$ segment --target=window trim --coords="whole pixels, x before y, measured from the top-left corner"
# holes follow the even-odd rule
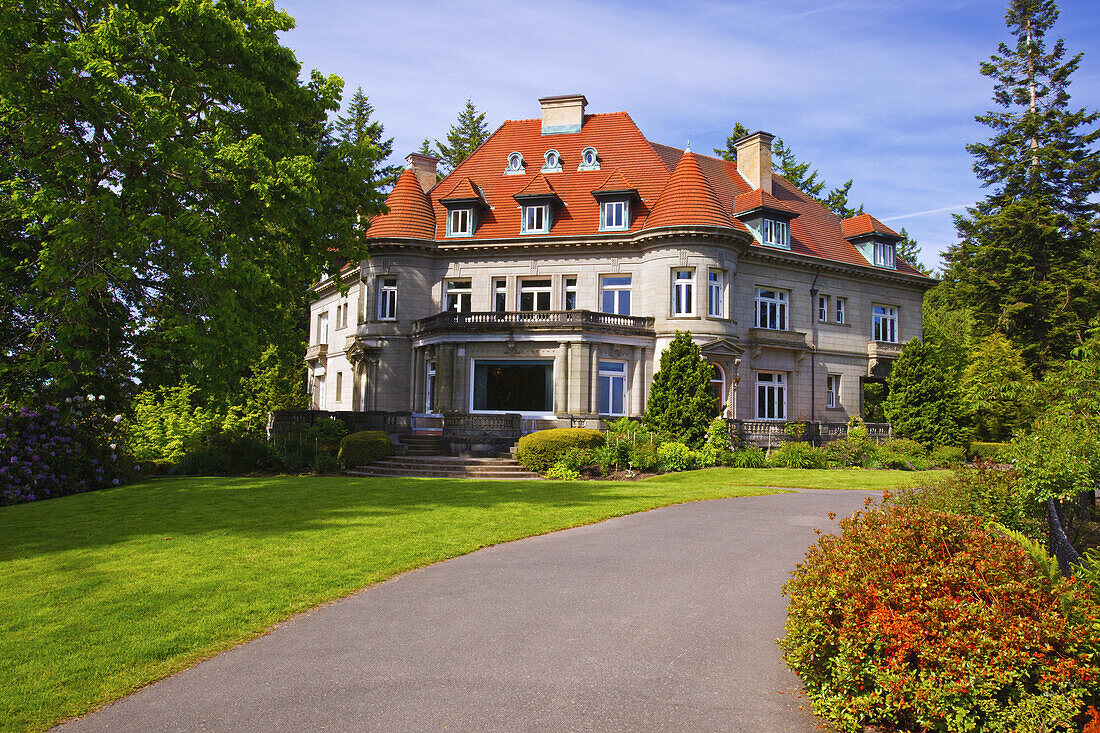
[[[707,310],[709,318],[726,318],[726,271],[710,267],[707,272]],[[717,279],[711,279],[716,275]]]
[[[829,323],[829,295],[817,295],[817,323]]]
[[[754,302],[754,327],[767,330],[790,331],[790,291],[776,288],[757,286]],[[776,315],[777,328],[761,324],[762,305],[774,307]],[[775,293],[775,297],[763,296],[764,292]],[[769,317],[766,322],[772,322]]]
[[[597,365],[597,413],[601,415],[616,416],[625,416],[629,410],[629,379],[628,381],[629,366],[626,361],[613,359],[599,359]],[[613,393],[608,393],[608,412],[601,411],[602,384],[605,377],[609,378],[609,387],[614,384],[614,379],[621,379],[621,392],[622,412],[613,412]],[[605,370],[604,364],[614,364],[623,366],[621,371],[611,370]]]
[[[718,398],[720,411],[718,416],[724,416],[726,412],[728,398],[729,396],[727,390],[725,369],[718,363],[712,361],[708,362],[713,369],[714,377],[710,380],[709,385],[720,384],[719,396]]]
[[[425,414],[435,414],[435,391],[437,371],[437,362],[435,358],[428,358],[425,364],[425,394],[424,398]]]
[[[579,164],[577,170],[580,171],[593,171],[600,170],[600,164],[598,152],[595,147],[589,146],[582,150]],[[586,159],[591,151],[593,162],[591,163],[586,163]]]
[[[507,311],[507,279],[503,277],[492,278],[492,302],[493,312],[502,313]]]
[[[876,239],[873,242],[873,264],[877,267],[881,267],[891,269],[896,269],[897,264],[896,257],[896,246],[894,243]]]
[[[885,343],[896,344],[900,343],[900,325],[899,310],[897,306],[882,304],[872,304],[872,326],[871,336],[873,340],[879,343]],[[889,324],[889,333],[883,332],[881,323]],[[889,336],[892,338],[880,338],[880,336]],[[884,313],[877,312],[880,308]]]
[[[446,230],[446,236],[455,238],[468,237],[472,237],[475,229],[475,216],[473,207],[465,206],[457,206],[455,207],[448,207]],[[457,230],[453,228],[455,215],[466,214],[466,226],[465,230]]]
[[[550,232],[552,224],[550,206],[548,203],[537,203],[533,204],[523,204],[521,207],[521,234],[544,234]],[[537,209],[542,209],[543,227],[535,229],[528,228],[528,212]]]
[[[574,275],[568,275],[562,277],[562,297],[561,310],[565,311],[578,310],[578,276]],[[571,293],[573,297],[573,304],[571,308],[568,304],[569,296]]]
[[[519,151],[514,151],[507,156],[506,163],[505,175],[521,175],[525,173],[526,162]]]
[[[330,333],[328,326],[329,316],[329,312],[326,308],[325,310],[317,314],[317,322],[316,343],[319,345],[329,345]]]
[[[825,407],[828,409],[839,409],[841,406],[840,398],[841,394],[842,374],[831,373],[826,375],[826,403]]]
[[[560,153],[555,149],[549,149],[544,154],[544,163],[540,171],[544,173],[555,172],[562,172],[562,158]],[[555,158],[553,165],[551,162],[551,155]]]
[[[600,205],[600,231],[627,231],[630,227],[630,208],[628,200],[616,198],[602,201]],[[608,209],[616,206],[621,207],[621,223],[617,225],[608,224]]]
[[[388,275],[378,277],[378,284],[377,307],[376,313],[378,321],[392,321],[397,320],[397,312],[398,288],[397,277]],[[391,281],[393,284],[386,284]]]
[[[788,396],[787,391],[789,386],[786,372],[756,371],[754,382],[755,390],[754,399],[754,412],[756,420],[781,421],[786,421],[788,412],[787,400]],[[766,399],[766,407],[770,407],[775,414],[770,417],[760,414],[761,400],[761,390],[762,386],[766,391],[770,388],[771,396]],[[760,378],[767,375],[773,379],[765,381]]]
[[[835,311],[836,323],[842,325],[847,323],[846,314],[846,308],[847,298],[837,297],[835,300]]]
[[[695,268],[687,267],[677,267],[672,269],[672,300],[671,305],[672,317],[692,317],[696,316],[694,287],[695,279]],[[679,308],[686,304],[686,309]],[[686,278],[680,276],[687,273]]]
[[[468,278],[445,278],[443,282],[443,309],[445,312],[468,313],[472,311],[472,279]],[[456,296],[456,301],[459,307],[455,308],[451,308],[451,296]],[[466,286],[456,288],[452,286],[463,283]],[[465,300],[465,308],[462,307],[463,303],[463,295]]]
[[[633,280],[632,273],[613,273],[599,276],[599,312],[622,315],[631,315],[633,308],[633,298],[632,294]],[[617,293],[613,298],[614,310],[604,310],[605,293]],[[607,284],[607,278],[625,278],[629,281],[625,284]],[[626,301],[626,313],[621,312],[623,301],[620,293],[627,292]]]
[[[521,278],[518,283],[517,292],[517,311],[524,312],[547,312],[551,310],[552,300],[553,283],[552,278],[544,277],[531,277],[527,278]],[[522,303],[523,295],[528,293],[532,294],[532,308],[528,310],[522,309]],[[539,296],[545,293],[546,308],[539,308]],[[527,287],[527,283],[532,283],[535,282],[548,282],[546,286],[540,285],[536,287]]]
[[[787,249],[790,249],[790,222],[781,219],[769,217],[764,217],[761,223],[761,241],[765,245]],[[778,234],[778,240],[775,238]]]

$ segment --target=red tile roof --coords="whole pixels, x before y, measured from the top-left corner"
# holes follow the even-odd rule
[[[798,215],[795,210],[785,205],[771,194],[766,192],[762,189],[755,189],[736,196],[733,205],[733,212],[737,214],[763,208],[775,211]]]
[[[541,197],[552,198],[557,198],[557,193],[553,187],[547,179],[546,175],[540,172],[522,189],[512,196],[517,199]]]
[[[733,220],[719,199],[704,173],[695,154],[689,151],[682,155],[645,223],[645,229],[672,226],[706,226],[736,228]]]
[[[541,136],[541,119],[506,121],[477,150],[425,196],[409,170],[404,172],[387,200],[392,213],[376,219],[367,236],[403,236],[447,242],[445,199],[478,197],[485,202],[475,233],[461,242],[502,239],[522,242],[520,205],[513,196],[546,188],[558,197],[550,235],[567,237],[599,234],[600,214],[593,192],[620,186],[619,176],[638,192],[628,232],[665,225],[705,224],[749,231],[733,214],[742,211],[746,193],[798,215],[791,222],[791,253],[867,268],[871,266],[846,238],[860,221],[868,222],[866,231],[893,232],[867,214],[844,222],[778,174],[773,174],[771,195],[753,191],[731,162],[648,141],[625,112],[586,115],[581,132]],[[526,161],[540,161],[550,147],[560,152],[562,172],[541,173],[538,169],[520,175],[504,175],[509,154],[518,150]],[[596,148],[602,170],[577,170],[583,149],[590,146]],[[776,251],[754,240],[749,247],[757,251]],[[899,261],[898,272],[920,274],[914,269]],[[425,210],[428,200],[435,215]]]
[[[631,192],[636,192],[636,187],[628,181],[622,173],[620,169],[615,169],[600,186],[592,191],[593,194],[605,194]]]
[[[842,228],[844,237],[849,238],[868,234],[877,233],[900,238],[899,234],[869,214],[866,213],[842,220]]]
[[[412,169],[405,169],[399,177],[386,202],[390,212],[372,219],[367,234],[368,238],[395,237],[403,237],[422,239],[433,239],[435,229],[435,218],[432,206]]]

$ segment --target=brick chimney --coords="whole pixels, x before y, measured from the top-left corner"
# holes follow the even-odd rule
[[[758,131],[740,138],[735,142],[738,171],[754,189],[763,189],[765,193],[772,194],[772,172],[771,147],[774,136],[768,132]]]
[[[587,99],[582,95],[575,94],[539,98],[542,109],[542,117],[541,134],[546,135],[581,132]]]
[[[439,159],[431,156],[418,153],[411,153],[406,158],[407,167],[412,169],[425,193],[437,183],[437,166]]]

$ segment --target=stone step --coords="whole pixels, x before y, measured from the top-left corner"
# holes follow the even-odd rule
[[[475,471],[456,469],[439,469],[417,470],[393,467],[386,467],[366,466],[358,469],[346,471],[346,475],[366,477],[444,478],[487,479],[534,480],[542,480],[538,474],[527,472],[504,472],[497,470],[486,469],[482,471]]]
[[[473,464],[451,463],[435,463],[423,462],[419,464],[387,461],[379,461],[365,466],[358,466],[357,469],[378,469],[395,470],[411,472],[430,471],[454,471],[472,474],[490,473],[527,474],[532,473],[521,465],[503,464]]]
[[[468,478],[510,478],[519,480],[538,479],[538,474],[530,471],[516,461],[505,458],[485,458],[442,456],[394,456],[348,471],[348,475],[374,476],[437,477]]]
[[[481,465],[504,466],[516,466],[523,467],[518,462],[507,458],[487,457],[472,457],[440,456],[426,456],[413,458],[406,456],[398,456],[382,459],[378,462],[411,465],[415,466],[428,464],[435,465]]]

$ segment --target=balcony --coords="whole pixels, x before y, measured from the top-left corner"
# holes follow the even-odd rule
[[[750,328],[748,332],[748,341],[751,346],[791,349],[807,349],[806,332],[758,328]]]
[[[328,344],[314,344],[307,347],[306,356],[306,361],[315,361],[326,357],[328,352]]]
[[[873,340],[868,342],[868,357],[872,359],[895,359],[900,356],[903,346],[902,344],[877,341]]]
[[[414,336],[425,336],[429,334],[452,331],[465,333],[476,332],[494,333],[527,332],[560,332],[564,331],[591,332],[654,337],[655,333],[653,329],[654,319],[650,317],[630,316],[581,310],[566,311],[473,312],[444,312],[414,322]]]

